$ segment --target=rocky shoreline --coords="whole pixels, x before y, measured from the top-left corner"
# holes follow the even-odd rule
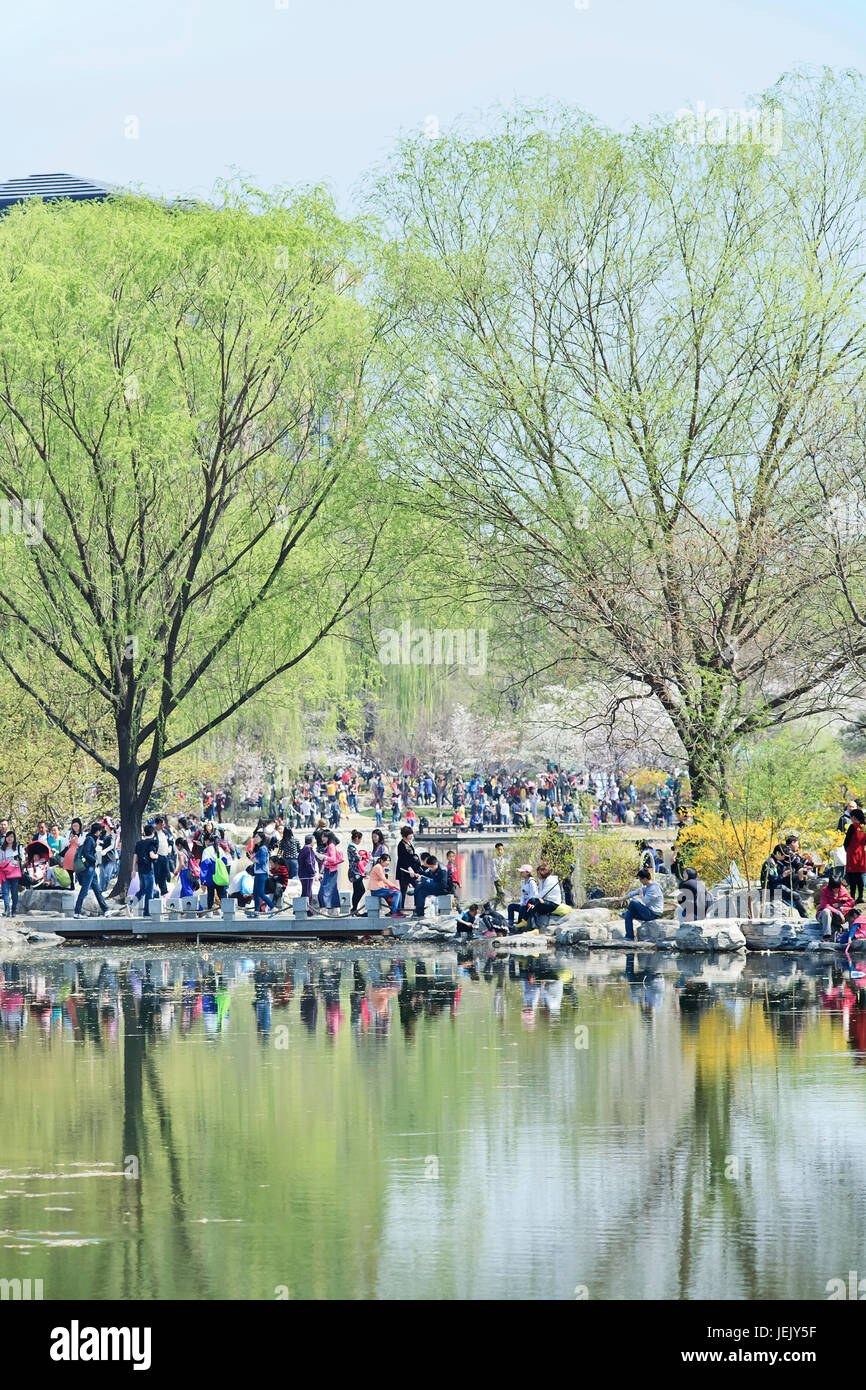
[[[5,952],[25,951],[32,947],[41,947],[59,945],[63,945],[63,938],[53,932],[38,930],[33,927],[29,927],[23,922],[14,926],[6,922],[0,922],[0,948]]]
[[[839,948],[820,940],[820,929],[815,919],[772,917],[756,920],[741,918],[712,918],[697,922],[681,923],[671,914],[647,923],[636,923],[636,942],[627,944],[620,905],[610,900],[599,900],[550,919],[538,937],[539,943],[588,950],[631,949],[721,954],[745,951],[832,951]],[[51,929],[58,924],[59,913],[31,911],[11,924],[0,919],[0,947],[6,951],[61,944],[65,940]],[[381,919],[385,938],[418,942],[455,941],[458,936],[456,915],[419,918]],[[127,927],[132,938],[136,931],[135,920],[119,916],[106,924],[108,930],[122,934]],[[299,924],[287,918],[287,936],[294,935]],[[853,943],[852,951],[866,950],[866,941]],[[250,935],[254,935],[253,924],[243,923]],[[227,930],[234,930],[234,923],[226,923]],[[465,940],[481,940],[477,934]],[[347,919],[341,918],[340,923],[345,929]],[[358,920],[359,933],[365,929]]]
[[[643,951],[649,950],[703,953],[731,953],[745,951],[835,950],[834,945],[820,941],[820,929],[815,919],[773,917],[764,919],[724,918],[682,923],[673,917],[663,917],[654,921],[636,924],[636,940],[632,945]],[[540,941],[550,941],[556,945],[589,949],[623,949],[626,944],[624,920],[617,910],[609,906],[595,905],[572,909],[568,914],[554,918],[539,937]],[[416,941],[453,939],[456,935],[456,918],[395,921],[389,932],[396,938]]]

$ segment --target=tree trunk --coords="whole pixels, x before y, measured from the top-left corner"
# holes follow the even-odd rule
[[[714,741],[701,731],[696,740],[683,739],[686,745],[691,796],[692,805],[712,799],[726,787],[729,760],[727,748]]]
[[[118,896],[124,899],[131,877],[135,844],[140,837],[141,827],[141,804],[137,792],[137,780],[136,769],[121,769],[118,786],[120,817],[121,846],[118,873],[112,889],[113,896]]]

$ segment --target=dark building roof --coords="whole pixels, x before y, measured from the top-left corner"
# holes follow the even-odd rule
[[[31,198],[85,200],[104,200],[117,191],[113,186],[64,174],[35,175],[10,179],[0,183],[0,211]]]

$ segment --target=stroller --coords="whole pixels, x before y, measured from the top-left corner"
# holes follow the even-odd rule
[[[48,872],[51,859],[51,849],[47,843],[39,839],[29,842],[25,849],[25,865],[21,881],[21,888],[45,885],[53,881],[53,873],[50,878]]]

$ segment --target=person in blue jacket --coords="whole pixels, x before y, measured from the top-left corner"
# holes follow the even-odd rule
[[[253,869],[254,895],[253,908],[257,915],[264,904],[270,914],[276,910],[271,898],[265,893],[265,886],[270,866],[270,856],[263,832],[259,831],[254,835],[253,844]]]

